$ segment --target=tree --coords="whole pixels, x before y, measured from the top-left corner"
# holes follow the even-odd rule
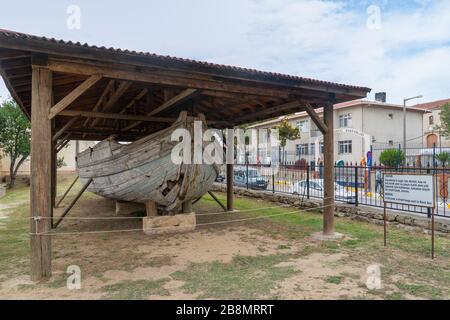
[[[287,140],[295,140],[300,139],[300,132],[299,128],[294,126],[289,123],[287,119],[285,119],[275,128],[278,129],[279,134],[280,144],[280,145],[283,151],[283,156],[284,158],[285,148],[287,144]]]
[[[17,173],[20,167],[30,155],[31,124],[14,100],[11,99],[4,102],[0,107],[0,147],[3,151],[10,159],[10,182],[9,186],[10,188],[14,187]]]
[[[448,103],[441,107],[440,118],[441,124],[435,128],[437,130],[443,135],[449,138],[450,134],[450,103]]]
[[[450,153],[446,152],[441,152],[443,153],[440,153],[436,155],[436,159],[440,161],[443,167],[444,166],[448,163],[448,162],[450,159]]]
[[[380,156],[380,161],[382,165],[389,167],[395,167],[401,164],[406,159],[405,155],[402,150],[396,149],[387,149],[382,152]]]

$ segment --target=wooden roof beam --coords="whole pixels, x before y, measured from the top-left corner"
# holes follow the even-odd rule
[[[117,102],[125,93],[130,87],[133,83],[125,81],[120,84],[118,88],[112,95],[108,101],[105,104],[102,109],[102,111],[108,111],[112,109]],[[92,122],[91,127],[94,127],[100,120],[97,118]]]
[[[321,133],[325,135],[328,131],[328,127],[327,126],[324,122],[319,116],[314,109],[310,104],[306,104],[305,107],[306,111],[318,128],[321,132]]]
[[[195,95],[199,93],[198,90],[194,89],[188,89],[175,96],[171,99],[167,101],[146,115],[146,116],[151,117],[166,110],[175,106],[191,98]],[[141,124],[141,122],[137,122],[137,123],[132,124],[121,130],[125,132],[132,129]]]
[[[151,122],[156,122],[171,123],[175,122],[178,118],[155,117],[135,115],[120,114],[116,113],[95,112],[87,111],[69,110],[65,110],[60,113],[61,116],[82,117],[86,117],[98,119],[126,120],[130,121]]]
[[[88,90],[99,81],[103,77],[100,75],[92,75],[59,102],[51,108],[49,116],[50,120],[57,116],[60,112],[66,109],[72,103],[84,93]]]

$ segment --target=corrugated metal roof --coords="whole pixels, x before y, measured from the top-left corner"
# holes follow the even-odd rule
[[[168,62],[175,62],[212,68],[218,70],[234,71],[246,73],[250,75],[258,75],[278,79],[291,80],[306,83],[332,86],[335,87],[360,90],[370,92],[369,88],[332,82],[319,80],[297,76],[279,73],[263,71],[248,68],[212,63],[204,61],[200,61],[169,56],[164,56],[153,53],[119,49],[111,47],[109,48],[103,46],[99,47],[94,45],[90,45],[86,43],[75,42],[62,40],[40,36],[31,35],[10,30],[0,29],[0,41],[2,37],[52,43],[67,47],[68,46],[79,48],[85,48],[123,55],[153,58]]]

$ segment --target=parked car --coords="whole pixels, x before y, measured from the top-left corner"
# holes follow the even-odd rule
[[[234,183],[236,186],[247,187],[248,182],[248,188],[266,190],[268,185],[268,181],[263,177],[257,169],[251,168],[239,168],[235,168],[234,173]],[[246,176],[248,172],[248,177]]]
[[[219,174],[216,179],[215,181],[218,182],[222,183],[223,182],[224,182],[226,178],[225,177],[223,174]]]
[[[342,186],[334,182],[335,194],[335,199],[339,201],[350,203],[356,203],[356,194],[353,192],[348,190]],[[319,195],[323,196],[324,190],[324,183],[323,179],[311,179],[309,182],[310,195],[315,196]],[[297,181],[294,185],[293,190],[293,194],[300,195],[306,195],[307,191],[308,181],[306,180]]]

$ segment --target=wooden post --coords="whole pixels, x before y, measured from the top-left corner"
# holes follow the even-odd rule
[[[151,201],[147,201],[145,204],[146,206],[146,212],[148,217],[156,217],[158,215],[157,206],[155,202]]]
[[[227,168],[226,176],[227,186],[227,211],[234,211],[234,183],[233,185],[234,179],[234,165],[232,164],[227,164],[226,168]]]
[[[48,118],[53,99],[52,84],[52,72],[44,67],[33,65],[32,76],[32,107],[31,124],[32,128],[31,139],[31,190],[30,199],[31,217],[30,221],[31,227],[31,237],[30,241],[31,253],[31,280],[36,281],[48,279],[51,277],[51,238],[47,235],[41,235],[51,231],[52,201],[52,164],[53,160],[52,139],[52,131],[51,120]]]
[[[57,163],[56,165],[57,159],[56,142],[52,139],[51,143],[52,145],[52,177],[51,181],[52,185],[52,208],[55,208],[57,191]],[[53,133],[55,128],[54,125],[54,119],[52,122],[52,131]]]
[[[187,201],[182,204],[182,213],[187,214],[189,214],[193,212],[192,203],[192,201]]]
[[[323,200],[324,208],[323,235],[334,235],[335,230],[334,227],[334,212],[335,210],[334,205],[335,201],[334,196],[334,157],[334,112],[333,108],[334,102],[333,98],[331,102],[324,107],[324,121],[327,129],[324,135],[324,202]]]

